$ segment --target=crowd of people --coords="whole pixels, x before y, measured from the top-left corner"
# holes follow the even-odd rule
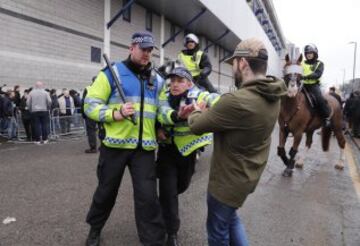
[[[81,100],[80,93],[73,89],[69,90],[64,88],[59,95],[56,89],[45,89],[43,82],[36,82],[34,87],[28,88],[21,93],[21,89],[18,84],[12,89],[2,90],[6,85],[0,86],[0,132],[2,137],[8,140],[23,140],[36,143],[36,144],[47,143],[50,132],[50,126],[64,134],[70,132],[70,125],[79,125],[82,101]],[[25,136],[20,136],[20,125],[23,132]]]
[[[102,69],[85,90],[82,96],[74,90],[63,89],[59,96],[55,89],[45,90],[43,82],[36,82],[34,88],[26,89],[21,96],[19,85],[1,94],[0,121],[1,131],[10,139],[17,138],[19,114],[26,133],[26,139],[39,144],[48,142],[49,124],[60,129],[63,134],[69,132],[72,125],[78,124],[78,119],[72,115],[83,115],[88,135],[89,147],[85,153],[97,153],[97,137],[101,139],[100,154],[97,172],[98,182],[86,219],[90,227],[86,246],[99,246],[102,230],[114,206],[125,168],[129,168],[134,189],[135,217],[138,235],[142,245],[161,245],[174,246],[179,245],[177,237],[181,222],[179,215],[179,195],[187,191],[194,173],[197,151],[214,142],[207,195],[208,212],[206,225],[209,246],[232,245],[248,245],[246,232],[237,211],[256,187],[268,160],[272,133],[279,115],[281,98],[287,94],[285,82],[272,76],[267,76],[268,54],[265,45],[258,39],[242,40],[227,61],[232,67],[237,90],[220,96],[207,78],[211,71],[211,65],[205,53],[199,50],[198,38],[191,33],[184,38],[185,49],[180,52],[178,57],[183,65],[174,68],[163,78],[152,73],[151,55],[155,44],[153,34],[146,32],[133,33],[127,59]],[[303,65],[305,73],[302,77],[306,89],[316,96],[320,114],[326,128],[330,123],[330,113],[320,90],[320,80],[324,65],[317,59],[318,52],[316,46],[305,46],[306,61]],[[360,137],[360,91],[354,91],[345,102],[344,114],[349,123],[355,137]],[[329,93],[343,105],[343,100],[331,87]],[[121,101],[119,94],[124,94],[128,101]]]
[[[356,138],[360,138],[360,90],[356,90],[350,94],[349,98],[345,101],[343,113],[348,123],[347,129],[349,134],[353,134],[351,135]]]
[[[267,77],[267,50],[261,41],[254,39],[245,40],[240,43],[228,63],[232,64],[237,91],[220,96],[206,78],[211,71],[211,65],[203,52],[199,50],[198,41],[195,35],[187,35],[184,40],[185,49],[178,54],[183,66],[175,67],[166,75],[169,85],[158,76],[153,76],[151,60],[152,51],[155,46],[153,34],[146,32],[133,33],[129,49],[129,55],[126,59],[100,71],[92,85],[87,88],[87,94],[84,101],[84,111],[88,118],[100,123],[99,135],[101,142],[97,176],[98,182],[86,219],[90,229],[86,242],[87,246],[100,246],[100,235],[115,203],[125,169],[129,168],[134,190],[135,216],[137,230],[141,245],[161,245],[174,246],[179,245],[177,234],[180,229],[181,219],[179,215],[179,195],[188,190],[195,168],[196,152],[215,141],[211,165],[207,199],[208,208],[207,223],[208,241],[209,245],[248,245],[245,229],[236,211],[245,201],[248,195],[254,191],[265,167],[269,153],[271,134],[276,122],[280,108],[280,98],[286,94],[286,87],[284,82],[274,77]],[[124,102],[118,96],[123,93],[129,101]],[[116,85],[120,80],[122,84],[120,89]],[[252,146],[251,150],[246,146]]]
[[[170,82],[166,87],[160,79],[152,77],[150,60],[155,43],[151,33],[139,32],[132,35],[128,58],[100,71],[94,83],[88,87],[84,106],[87,117],[96,121],[101,125],[100,134],[101,143],[98,167],[98,185],[94,193],[86,220],[91,227],[86,242],[87,246],[100,246],[100,235],[115,203],[125,169],[129,167],[134,191],[135,217],[138,235],[142,245],[159,245],[175,246],[179,245],[177,236],[181,223],[179,212],[179,195],[188,190],[195,168],[196,151],[214,142],[207,195],[208,214],[206,224],[209,246],[230,245],[248,245],[246,231],[236,210],[244,204],[246,199],[255,189],[268,160],[271,135],[279,114],[281,97],[287,94],[286,86],[283,81],[271,76],[266,76],[268,55],[266,48],[260,40],[250,39],[241,41],[227,62],[232,65],[237,90],[220,96],[207,78],[211,71],[211,66],[205,54],[199,49],[197,36],[190,34],[185,36],[184,43],[185,49],[180,52],[178,58],[183,66],[173,68],[166,77]],[[305,50],[306,61],[302,64],[304,72],[301,78],[307,91],[316,98],[317,114],[321,116],[324,127],[331,127],[330,117],[331,113],[320,89],[320,81],[324,66],[318,59],[318,51],[316,45],[306,45]],[[346,103],[344,114],[351,123],[354,135],[358,136],[360,130],[357,126],[360,120],[360,94],[354,92]],[[130,100],[126,102],[119,100],[115,77],[122,81],[123,92]],[[335,97],[342,106],[343,101],[334,88],[330,88],[329,94]]]

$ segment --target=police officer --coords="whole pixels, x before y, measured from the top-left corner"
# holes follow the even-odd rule
[[[87,93],[89,86],[88,86],[84,89],[81,102],[81,110],[82,116],[85,122],[85,125],[86,131],[89,147],[89,149],[87,149],[86,148],[85,153],[91,154],[89,153],[97,153],[97,138],[96,134],[97,128],[97,122],[93,120],[86,116],[86,115],[84,112],[84,103]],[[96,79],[96,77],[93,77],[92,81],[93,83]]]
[[[208,79],[208,77],[212,70],[212,66],[208,57],[204,52],[200,50],[198,37],[194,34],[190,33],[185,36],[184,41],[184,45],[186,49],[182,50],[178,55],[178,58],[190,72],[195,82],[200,86],[204,88],[211,93],[217,92],[216,90]]]
[[[302,63],[303,71],[303,77],[302,77],[305,89],[314,96],[315,96],[317,105],[318,111],[320,115],[324,121],[324,127],[330,127],[330,110],[321,92],[320,87],[320,82],[324,69],[324,64],[318,58],[318,51],[317,47],[313,44],[309,44],[304,47],[304,52],[306,60]]]
[[[165,134],[159,137],[164,140],[160,144],[158,153],[157,168],[159,180],[160,201],[166,226],[168,237],[167,242],[167,246],[174,246],[178,245],[177,240],[177,235],[180,225],[178,202],[178,195],[186,191],[190,184],[191,179],[194,173],[194,168],[196,160],[196,150],[212,143],[212,134],[203,134],[198,136],[191,133],[186,121],[181,121],[172,126],[165,126]],[[189,71],[182,67],[177,67],[168,75],[170,82],[169,90],[167,91],[169,104],[173,109],[178,110],[183,107],[191,107],[194,102],[198,103],[202,102],[209,106],[213,105],[219,98],[218,94],[205,91],[201,91],[198,87],[193,84],[193,79]]]
[[[103,124],[103,136],[97,171],[98,183],[86,221],[91,227],[86,243],[91,246],[100,244],[100,233],[113,208],[126,166],[128,167],[131,175],[134,192],[135,216],[138,235],[143,245],[163,245],[165,238],[165,230],[159,202],[157,194],[155,160],[155,150],[157,146],[155,130],[155,123],[156,117],[163,123],[173,124],[177,116],[176,112],[167,107],[167,99],[160,98],[163,83],[158,76],[153,77],[150,60],[154,46],[154,39],[151,33],[143,32],[133,34],[130,47],[130,55],[125,61],[113,63],[113,69],[122,82],[122,87],[128,102],[123,105],[108,66],[100,72],[95,81],[88,89],[88,93],[85,99],[84,111],[88,117]],[[136,118],[136,125],[130,121],[129,117],[135,114]]]

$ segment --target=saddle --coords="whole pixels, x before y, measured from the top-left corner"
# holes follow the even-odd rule
[[[316,99],[314,95],[307,91],[308,90],[304,87],[302,87],[302,91],[311,110],[315,112],[316,110]]]
[[[306,101],[308,105],[312,115],[317,114],[317,100],[315,96],[314,95],[307,91],[305,87],[302,87],[302,90],[301,90],[304,95],[306,99]],[[330,115],[331,117],[333,113],[333,109],[330,106],[327,100],[328,99],[325,99],[327,106],[327,108],[328,106],[330,111]]]

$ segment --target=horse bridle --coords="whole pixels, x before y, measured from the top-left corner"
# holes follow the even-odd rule
[[[300,109],[299,101],[298,99],[298,95],[297,93],[295,97],[296,103],[296,109],[290,116],[288,120],[284,120],[284,125],[286,129],[288,127],[288,125]]]
[[[288,125],[300,109],[300,106],[298,98],[299,93],[301,93],[302,89],[304,84],[302,79],[300,78],[299,82],[296,76],[304,74],[303,73],[303,69],[301,65],[296,64],[292,64],[288,66],[285,69],[284,74],[285,72],[285,77],[290,75],[290,78],[288,84],[287,82],[287,86],[290,81],[296,81],[297,85],[298,83],[298,88],[295,96],[296,104],[296,110],[290,116],[288,120],[284,120],[285,127],[288,127]]]

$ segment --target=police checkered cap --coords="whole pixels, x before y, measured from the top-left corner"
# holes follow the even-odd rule
[[[132,37],[131,43],[134,44],[139,44],[139,47],[142,48],[148,48],[153,47],[157,48],[155,45],[155,41],[153,35],[149,32],[137,32],[133,34]]]
[[[175,68],[169,73],[167,77],[169,78],[175,76],[182,77],[180,78],[185,78],[190,81],[193,81],[193,78],[191,74],[186,68],[182,67],[177,67]]]
[[[266,48],[263,42],[255,38],[251,38],[241,41],[237,46],[233,54],[230,58],[226,60],[227,63],[232,64],[233,59],[237,57],[254,58],[255,58],[267,61],[268,59],[268,53]]]

